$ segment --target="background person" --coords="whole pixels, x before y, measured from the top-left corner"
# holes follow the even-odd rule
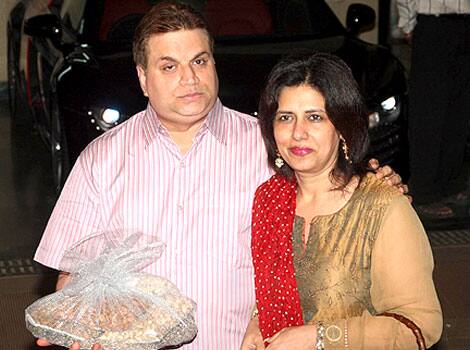
[[[253,206],[252,247],[258,315],[249,322],[242,349],[264,349],[263,339],[269,344],[268,349],[401,349],[416,348],[417,340],[413,332],[395,318],[381,315],[386,312],[405,316],[419,327],[428,347],[437,342],[442,331],[442,315],[432,278],[433,260],[429,243],[420,221],[405,196],[367,172],[364,159],[367,147],[367,116],[363,101],[351,72],[344,62],[332,55],[315,54],[309,58],[284,60],[273,69],[261,98],[259,113],[261,128],[267,146],[269,162],[277,174],[257,189]]]
[[[419,214],[431,218],[446,218],[454,216],[452,209],[447,204],[447,197],[457,194],[465,188],[465,181],[458,181],[462,172],[470,118],[470,1],[452,0],[397,0],[399,19],[398,26],[405,32],[405,37],[412,45],[412,51],[409,83],[410,89],[409,129],[410,151],[410,189]]]
[[[149,235],[158,235],[167,247],[161,258],[147,268],[147,272],[170,279],[184,294],[197,302],[196,322],[199,330],[196,339],[184,349],[239,349],[254,300],[253,273],[250,250],[252,200],[256,188],[272,174],[257,119],[224,107],[218,99],[218,82],[213,55],[213,41],[201,16],[190,7],[177,3],[163,2],[154,6],[143,18],[136,30],[134,41],[134,57],[141,87],[149,102],[147,109],[93,141],[81,154],[71,172],[49,221],[35,256],[38,262],[56,269],[66,249],[89,234],[114,230],[139,231]],[[401,180],[387,167],[377,176],[386,176],[392,182]],[[58,289],[66,284],[69,278],[65,271],[59,276]],[[47,341],[38,339],[38,344],[47,345]]]

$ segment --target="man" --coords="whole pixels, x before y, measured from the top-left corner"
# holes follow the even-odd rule
[[[434,218],[444,218],[453,216],[452,210],[446,203],[446,198],[462,190],[462,181],[457,181],[462,171],[470,112],[470,1],[466,0],[432,0],[397,0],[399,15],[399,26],[404,31],[406,39],[412,43],[412,53],[410,77],[410,115],[409,119],[410,135],[410,186],[418,213],[423,216]]]
[[[255,189],[271,175],[264,145],[256,119],[224,107],[217,98],[218,82],[212,48],[212,39],[202,18],[188,6],[165,2],[157,5],[144,17],[136,30],[134,42],[134,56],[141,88],[149,100],[148,108],[95,140],[82,153],[72,171],[53,212],[35,256],[36,261],[57,269],[65,249],[90,233],[111,230],[127,229],[159,236],[166,246],[163,256],[148,268],[149,272],[169,279],[177,285],[181,292],[196,301],[198,336],[184,349],[239,349],[254,300],[254,287],[250,251],[251,206]],[[64,271],[59,277],[58,289],[67,283],[69,277]],[[37,344],[48,345],[42,338]],[[383,171],[390,176],[390,168]]]

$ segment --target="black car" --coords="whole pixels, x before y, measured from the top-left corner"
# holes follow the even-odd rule
[[[11,115],[15,117],[17,102],[27,100],[35,126],[51,151],[53,172],[57,190],[61,188],[72,164],[82,150],[92,139],[146,107],[147,101],[141,93],[131,53],[131,45],[134,29],[145,12],[157,1],[144,0],[22,0],[12,9],[8,23],[8,71]],[[382,164],[390,164],[402,174],[406,174],[406,99],[407,89],[404,68],[386,47],[370,44],[355,38],[359,32],[374,25],[375,13],[370,7],[358,4],[349,5],[346,29],[323,0],[192,0],[185,3],[191,3],[204,15],[215,38],[215,56],[220,83],[219,95],[224,105],[255,116],[260,91],[271,68],[280,58],[289,54],[323,51],[337,54],[349,64],[363,92],[370,110],[369,123],[371,140],[370,155],[379,159]]]

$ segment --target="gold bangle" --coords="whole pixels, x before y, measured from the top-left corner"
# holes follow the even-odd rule
[[[259,313],[257,308],[256,308],[252,311],[251,318],[252,319],[257,318]]]

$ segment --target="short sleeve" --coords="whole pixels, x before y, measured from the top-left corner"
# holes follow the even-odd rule
[[[75,164],[57,201],[35,254],[34,259],[42,264],[55,269],[59,269],[59,265],[65,250],[76,242],[88,235],[102,231],[100,206],[99,203],[99,193],[96,184],[96,176],[93,175],[93,158],[90,153],[85,151],[81,155]]]

